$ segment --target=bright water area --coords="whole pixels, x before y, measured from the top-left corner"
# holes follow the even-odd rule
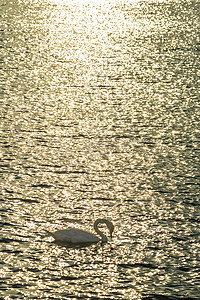
[[[1,223],[0,249],[1,267],[0,299],[200,299],[200,240],[199,236],[200,214],[199,189],[199,74],[199,58],[200,50],[199,27],[200,1],[123,1],[1,0],[0,52],[1,56],[1,129],[0,172],[1,188],[0,195]],[[72,247],[55,243],[51,237],[46,236],[45,228],[52,231],[72,226],[92,231],[94,219],[103,217],[113,221],[115,228],[113,239],[104,245],[99,244],[88,247]]]

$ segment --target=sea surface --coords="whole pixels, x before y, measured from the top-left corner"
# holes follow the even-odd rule
[[[0,0],[0,94],[1,98],[0,107],[0,211],[0,300],[23,299],[122,299],[133,300],[146,299],[153,300],[200,299],[200,203],[199,198],[200,166],[199,143],[200,97],[199,93],[200,73],[200,1],[176,1],[84,0]],[[79,228],[93,232],[93,223],[98,218],[110,219],[115,225],[114,237],[104,244],[74,246],[56,243],[46,232],[71,227]],[[102,227],[103,231],[107,234],[106,228]]]

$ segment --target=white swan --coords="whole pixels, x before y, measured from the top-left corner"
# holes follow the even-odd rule
[[[114,230],[114,225],[109,221],[105,219],[97,219],[94,224],[94,229],[96,232],[101,238],[101,239],[95,235],[89,232],[83,230],[72,228],[64,230],[59,230],[53,233],[46,230],[47,233],[53,237],[56,241],[60,242],[77,244],[80,243],[96,243],[100,241],[105,242],[107,242],[107,237],[99,230],[98,225],[104,223],[106,224],[109,230],[111,238]]]

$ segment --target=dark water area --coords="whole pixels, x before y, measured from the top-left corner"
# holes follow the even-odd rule
[[[0,67],[1,71],[0,94],[1,137],[0,142],[0,258],[0,299],[149,299],[153,300],[200,299],[200,264],[199,139],[199,124],[200,104],[199,100],[200,54],[199,18],[200,14],[200,1],[109,1],[27,0],[0,1],[1,24],[0,35]],[[54,231],[69,227],[75,227],[93,232],[93,222],[100,217],[111,220],[115,226],[114,237],[104,244],[70,246],[55,242],[46,234],[46,230]]]

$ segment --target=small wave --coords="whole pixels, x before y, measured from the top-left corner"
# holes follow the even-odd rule
[[[170,296],[158,294],[154,294],[140,298],[143,300],[198,300],[199,298],[184,297],[184,298],[182,297]]]
[[[63,280],[70,280],[68,281],[74,280],[78,280],[81,278],[79,277],[71,276],[67,276],[63,275],[63,277],[62,275],[60,279]]]
[[[15,224],[4,221],[1,221],[0,224],[0,226],[8,226],[15,227],[16,225]]]
[[[121,263],[123,264],[118,264],[118,267],[125,268],[135,268],[142,267],[146,268],[155,269],[159,268],[159,267],[152,264],[144,263],[139,263],[131,264],[127,263],[129,264],[125,264]]]
[[[11,287],[16,289],[17,288],[18,289],[23,288],[29,285],[25,283],[22,284],[18,283],[14,283],[10,286],[13,286]]]
[[[53,185],[45,184],[33,184],[32,187],[36,187],[45,188],[51,188],[52,186]]]
[[[72,171],[64,170],[58,170],[53,173],[60,174],[87,174],[87,172],[85,171],[80,171],[76,170]]]
[[[1,238],[0,241],[0,243],[10,243],[16,241],[14,239],[6,238]]]
[[[18,254],[23,252],[20,250],[12,250],[8,249],[4,249],[0,251],[3,253],[3,252],[7,253],[9,253]]]
[[[39,203],[39,201],[35,199],[25,199],[19,198],[21,199],[17,199],[19,200],[26,203]]]

